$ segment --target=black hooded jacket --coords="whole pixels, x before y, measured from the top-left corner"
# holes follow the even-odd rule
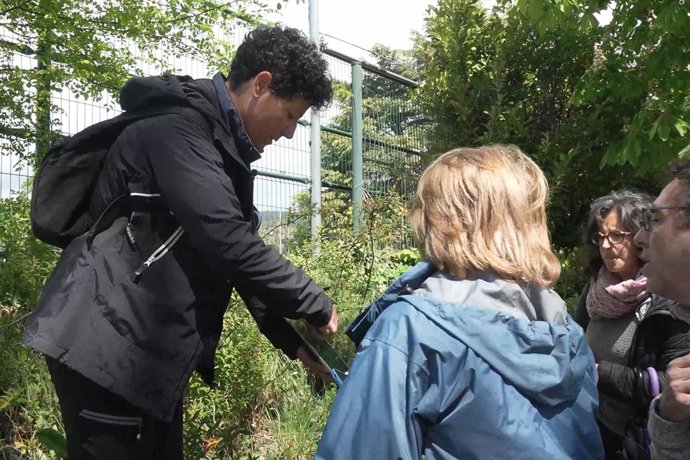
[[[666,385],[667,379],[665,370],[671,360],[686,355],[690,350],[690,308],[656,295],[652,295],[649,309],[637,327],[631,345],[627,365],[603,361],[598,364],[598,387],[599,391],[634,408],[638,418],[645,418],[650,404],[654,396],[651,392],[650,377],[646,369],[652,367],[656,369],[661,391]],[[586,307],[586,301],[590,283],[588,283],[583,290],[574,312],[574,318],[585,330],[590,322]]]
[[[258,157],[235,114],[224,112],[213,80],[166,76],[135,79],[124,86],[120,99],[125,111],[175,106],[175,111],[137,121],[126,127],[110,150],[90,204],[94,220],[120,195],[136,195],[154,204],[127,209],[91,241],[84,236],[75,239],[65,249],[42,294],[25,332],[25,344],[54,358],[163,421],[169,421],[195,368],[209,384],[213,378],[213,358],[222,328],[222,318],[234,287],[242,295],[265,334],[294,357],[294,346],[281,335],[282,317],[303,318],[316,327],[329,323],[332,304],[320,287],[256,235],[253,201],[253,178],[248,163]]]

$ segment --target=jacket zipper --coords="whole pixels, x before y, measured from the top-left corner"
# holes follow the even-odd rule
[[[169,251],[178,241],[184,232],[184,231],[180,225],[162,245],[157,248],[151,255],[134,273],[134,282],[137,283],[144,272],[152,265],[166,255]]]
[[[107,414],[100,413],[85,409],[84,409],[79,412],[79,416],[84,418],[90,420],[105,424],[124,426],[136,426],[138,429],[136,438],[138,442],[141,438],[143,419],[144,418],[138,417],[116,416]]]

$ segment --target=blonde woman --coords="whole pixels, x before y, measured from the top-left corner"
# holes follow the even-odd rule
[[[424,261],[405,274],[350,327],[348,333],[359,346],[348,377],[337,396],[317,453],[319,459],[435,459],[439,458],[524,459],[601,459],[604,455],[596,423],[597,395],[594,361],[580,328],[568,317],[564,303],[552,289],[560,273],[560,263],[550,248],[545,213],[548,185],[539,167],[515,146],[495,146],[454,149],[435,160],[421,176],[409,220]]]

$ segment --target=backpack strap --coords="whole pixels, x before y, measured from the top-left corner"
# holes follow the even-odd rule
[[[127,194],[123,194],[114,199],[99,216],[86,233],[86,242],[90,246],[95,236],[109,227],[117,218],[127,214],[135,208],[139,210],[146,209],[155,209],[160,206],[160,194],[156,193],[147,194],[145,193],[134,192]]]
[[[97,218],[86,233],[86,237],[89,247],[95,235],[108,228],[117,218],[130,212],[134,208],[155,208],[160,202],[160,193],[153,193],[132,192],[127,194],[123,194],[115,198]],[[120,115],[121,119],[118,123],[124,123],[118,135],[123,131],[125,127],[137,121],[148,118],[170,114],[176,114],[195,119],[209,137],[213,136],[212,124],[205,116],[195,109],[187,106],[171,106],[162,108],[158,107],[134,112],[126,112]]]

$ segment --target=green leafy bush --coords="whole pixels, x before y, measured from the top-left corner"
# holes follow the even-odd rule
[[[578,249],[560,248],[556,252],[561,262],[561,275],[554,289],[565,300],[569,313],[572,313],[578,298],[586,282],[586,278],[584,274],[584,267]]]
[[[205,458],[233,458],[242,452],[244,440],[251,434],[254,415],[263,398],[271,399],[267,396],[273,377],[267,372],[268,362],[277,352],[273,351],[269,342],[259,333],[253,320],[239,298],[233,298],[224,319],[224,330],[216,356],[215,387],[209,388],[195,373],[185,397],[185,442],[186,458],[200,459]]]
[[[40,242],[32,236],[29,218],[29,198],[23,193],[0,201],[0,363],[0,432],[4,436],[0,441],[0,448],[9,446],[24,454],[42,455],[36,433],[40,429],[60,429],[61,423],[46,366],[41,356],[21,346],[21,338],[26,317],[37,300],[46,278],[51,272],[59,253],[56,249]]]

